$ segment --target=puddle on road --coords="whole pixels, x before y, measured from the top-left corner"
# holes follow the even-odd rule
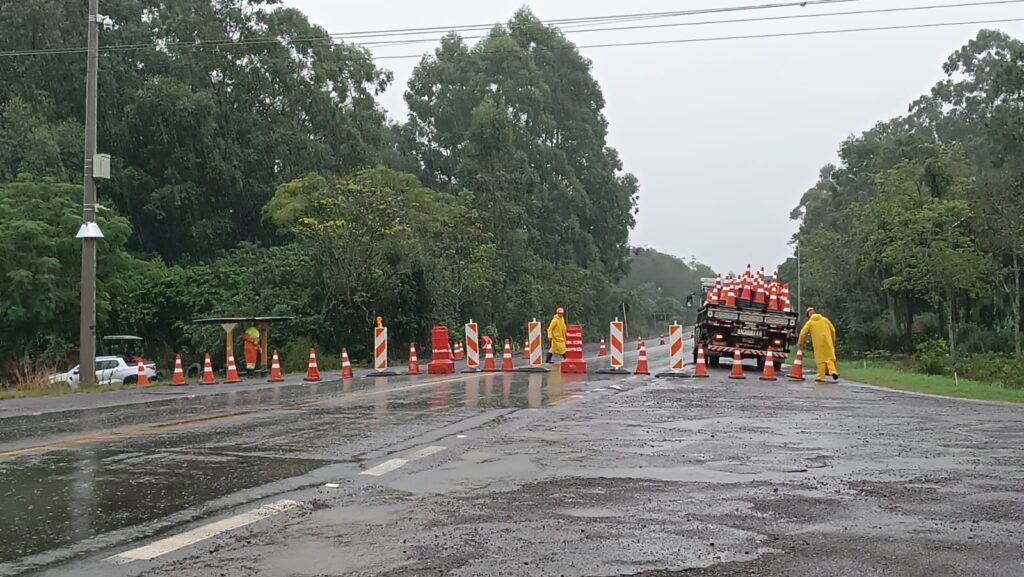
[[[302,475],[327,464],[368,450],[391,437],[404,437],[490,409],[540,409],[556,405],[583,394],[584,375],[502,373],[467,375],[463,379],[408,389],[403,379],[356,379],[352,382],[232,391],[215,397],[175,398],[149,405],[77,411],[60,415],[65,421],[43,415],[41,426],[6,435],[6,439],[71,431],[86,431],[162,417],[199,415],[206,411],[252,406],[321,394],[313,406],[267,412],[240,420],[171,429],[85,446],[0,461],[0,563],[11,562],[115,530],[147,523],[246,489]]]
[[[0,463],[0,536],[0,563],[14,561],[27,556],[67,545],[113,530],[152,521],[226,495],[267,483],[304,474],[325,464],[321,461],[300,459],[279,459],[261,456],[194,455],[175,452],[124,452],[112,449],[83,450],[53,452],[39,456]]]

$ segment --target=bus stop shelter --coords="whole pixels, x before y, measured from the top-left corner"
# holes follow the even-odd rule
[[[268,372],[269,362],[267,353],[268,349],[269,332],[275,322],[280,322],[294,319],[294,317],[286,316],[278,316],[276,317],[241,317],[207,318],[194,320],[195,324],[219,324],[226,333],[226,356],[234,356],[234,343],[236,331],[240,328],[244,331],[248,327],[255,326],[260,333],[260,341],[259,345],[260,361],[257,370],[264,373]]]

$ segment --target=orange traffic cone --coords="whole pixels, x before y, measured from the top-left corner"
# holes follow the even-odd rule
[[[604,337],[601,336],[599,349],[598,354],[599,357],[607,356],[608,352],[607,353],[606,343]]]
[[[664,334],[662,334],[664,333],[660,334],[660,345],[662,346],[666,345],[666,342]]]
[[[514,370],[513,364],[511,343],[509,339],[505,339],[505,347],[503,356],[502,372],[510,372]]]
[[[224,382],[227,384],[232,384],[237,383],[241,381],[237,369],[233,355],[229,355],[227,361],[227,369],[226,378]]]
[[[524,341],[523,358],[529,361],[530,357],[530,352],[529,341],[528,339]]]
[[[138,374],[137,379],[137,383],[138,387],[148,387],[150,383],[145,367],[142,361],[140,360],[137,365]]]
[[[461,342],[456,341],[454,348],[452,359],[456,361],[464,360],[464,351],[462,347]]]
[[[767,299],[765,287],[764,283],[759,281],[757,285],[757,289],[755,298],[754,303],[764,305],[762,304],[767,304]]]
[[[773,283],[771,287],[770,295],[768,303],[767,311],[781,311],[779,296],[779,292],[778,285]]]
[[[730,308],[737,308],[737,295],[735,286],[734,282],[730,280],[726,294],[725,301],[725,307]]]
[[[738,300],[749,302],[753,300],[753,293],[752,282],[749,278],[745,278],[743,281],[741,293]]]
[[[308,382],[317,382],[321,380],[316,357],[315,348],[311,348],[308,363],[307,376],[303,379]]]
[[[483,371],[486,372],[497,372],[492,343],[486,342],[484,347],[485,357]]]
[[[637,368],[633,374],[640,375],[650,375],[647,358],[646,349],[641,342],[638,358]]]
[[[736,348],[734,352],[733,366],[731,374],[729,376],[730,379],[744,379],[746,378],[743,371],[742,362],[742,355],[740,349]]]
[[[280,382],[284,381],[281,369],[278,351],[274,350],[273,352],[270,373],[268,378],[268,382]]]
[[[353,371],[348,354],[346,348],[342,348],[341,354],[342,364],[342,378],[344,379],[353,378]]]
[[[804,381],[803,368],[803,353],[802,349],[798,349],[795,359],[787,378],[791,380],[800,381]]]
[[[418,359],[415,347],[415,343],[414,342],[410,344],[410,348],[408,364],[408,375],[417,375],[421,374],[420,368],[418,363]]]
[[[766,381],[777,381],[776,372],[774,366],[774,357],[769,354],[765,358],[764,368],[759,380]]]
[[[216,384],[212,364],[209,353],[205,353],[204,364],[204,370],[202,379],[200,384],[207,385],[211,385]]]
[[[642,349],[643,347],[643,343],[641,338],[639,337],[637,337],[637,342],[636,346],[638,351]]]
[[[695,366],[694,377],[701,378],[708,378],[709,376],[706,365],[706,360],[703,345],[701,342],[698,346],[697,356]]]
[[[176,354],[174,371],[172,378],[172,386],[183,386],[186,384],[185,377],[180,354]]]

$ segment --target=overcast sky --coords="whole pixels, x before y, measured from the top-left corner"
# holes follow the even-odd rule
[[[629,47],[584,48],[580,51],[593,62],[593,73],[606,95],[610,144],[619,150],[626,169],[640,179],[640,214],[630,242],[686,258],[693,256],[719,270],[737,270],[749,263],[771,269],[793,252],[787,244],[797,225],[788,217],[805,190],[814,185],[820,166],[836,160],[836,149],[844,138],[870,128],[875,122],[905,113],[909,103],[943,77],[941,66],[948,56],[987,26],[1024,37],[1024,26],[1020,22],[940,28]],[[521,0],[283,0],[332,33],[416,27],[453,26],[505,21],[524,4]],[[592,33],[566,33],[578,45],[984,20],[1024,18],[1024,3],[1006,2],[996,5],[918,11]],[[542,20],[781,3],[786,0],[536,0],[526,3]],[[850,0],[830,6],[789,7],[636,22],[655,24],[953,4],[981,0]],[[378,64],[395,72],[395,85],[379,99],[393,117],[404,121],[407,112],[402,95],[417,59],[387,59]],[[417,54],[434,50],[430,43],[408,46],[374,47],[375,56]]]

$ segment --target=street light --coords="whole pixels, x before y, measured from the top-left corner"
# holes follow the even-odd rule
[[[113,19],[98,14],[98,0],[89,0],[85,132],[83,222],[77,235],[83,241],[81,277],[80,348],[80,384],[84,386],[95,385],[96,331],[96,284],[97,242],[103,235],[96,221],[97,201],[95,178],[109,178],[109,155],[96,155],[97,78],[98,60],[98,35],[100,25],[105,30],[113,29]]]

